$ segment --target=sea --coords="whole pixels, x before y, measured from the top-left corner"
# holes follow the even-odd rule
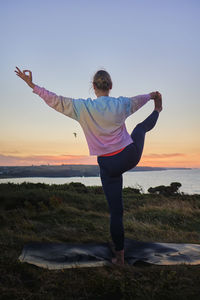
[[[160,185],[164,185],[166,186],[173,182],[180,182],[182,185],[179,190],[181,192],[185,194],[200,194],[200,169],[165,169],[167,170],[153,171],[147,171],[127,172],[123,174],[123,187],[139,188],[142,193],[147,193],[150,187],[155,187]],[[58,184],[63,184],[73,182],[78,182],[82,183],[86,186],[100,186],[101,182],[100,177],[29,177],[25,178],[18,178],[0,179],[0,183],[5,183],[10,182],[15,183],[30,182],[35,183]]]

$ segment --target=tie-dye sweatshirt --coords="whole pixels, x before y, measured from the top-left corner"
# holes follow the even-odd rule
[[[79,122],[84,132],[88,144],[90,155],[97,155],[97,156],[113,152],[127,146],[133,141],[126,128],[125,123],[126,118],[135,112],[150,100],[151,98],[150,94],[139,95],[134,97],[125,97],[121,96],[117,98],[108,96],[102,96],[92,100],[91,98],[85,99],[75,99],[56,95],[56,94],[36,85],[34,86],[33,92],[41,97],[46,103],[48,105],[59,112]]]

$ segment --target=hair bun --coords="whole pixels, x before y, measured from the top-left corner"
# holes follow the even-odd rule
[[[110,77],[109,73],[103,70],[100,70],[95,73],[97,74],[95,74],[93,79],[93,83],[96,87],[97,88],[101,90],[107,91],[107,90],[111,89],[112,85],[111,77]]]

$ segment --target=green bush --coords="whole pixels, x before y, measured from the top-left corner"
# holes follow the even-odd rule
[[[70,184],[69,182],[68,188],[69,186],[69,190],[74,191],[81,193],[88,193],[87,187],[83,184],[81,183],[75,182],[71,182]]]
[[[148,190],[148,192],[154,194],[154,193],[157,194],[167,196],[172,196],[177,194],[180,187],[181,187],[181,183],[177,182],[173,182],[169,185],[171,186],[166,186],[162,185],[152,188],[154,187],[150,187]]]

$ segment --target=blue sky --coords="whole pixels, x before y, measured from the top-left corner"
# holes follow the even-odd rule
[[[132,96],[158,90],[163,94],[163,111],[160,116],[159,122],[154,131],[150,132],[145,145],[144,157],[148,159],[147,164],[164,164],[184,166],[200,166],[200,147],[199,134],[200,124],[199,120],[200,102],[198,83],[200,76],[200,40],[199,36],[200,20],[200,2],[193,0],[158,1],[154,0],[122,1],[117,0],[103,1],[76,0],[70,1],[59,0],[55,1],[40,0],[30,1],[9,1],[3,0],[0,5],[1,55],[1,69],[0,80],[1,84],[0,143],[0,165],[13,163],[30,164],[30,157],[38,157],[38,164],[41,156],[48,155],[52,157],[61,155],[88,156],[88,150],[84,135],[78,123],[51,109],[14,73],[15,66],[25,69],[30,69],[33,74],[33,82],[60,95],[76,98],[96,98],[91,88],[92,75],[100,68],[105,68],[111,75],[113,82],[112,96]],[[127,119],[126,124],[129,131],[152,111],[153,104],[149,104]],[[166,155],[166,159],[151,160],[152,155],[162,156]],[[73,131],[78,132],[77,139],[74,139]]]

